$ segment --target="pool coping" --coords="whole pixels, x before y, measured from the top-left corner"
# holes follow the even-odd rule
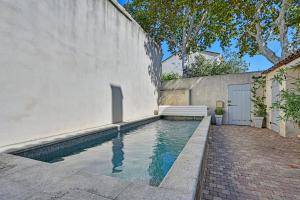
[[[28,142],[20,143],[2,148],[0,148],[0,153],[4,153],[15,154],[22,152],[31,150],[60,143],[69,140],[71,140],[83,137],[94,134],[106,133],[104,132],[109,131],[115,132],[122,131],[155,121],[160,119],[160,116],[149,116],[138,120],[136,120],[125,122],[107,125],[106,125],[99,127],[88,129],[81,130],[68,133],[64,134],[60,134],[52,137],[48,137],[35,140]]]
[[[118,178],[101,175],[97,176],[83,171],[77,170],[72,171],[61,167],[38,161],[5,153],[0,153],[0,183],[3,189],[0,188],[0,193],[5,195],[18,195],[23,196],[15,188],[21,188],[20,192],[24,194],[24,187],[27,194],[31,192],[33,196],[41,195],[44,197],[56,197],[62,194],[62,200],[67,195],[75,193],[78,198],[88,195],[97,195],[102,198],[107,200],[112,199],[126,200],[141,199],[168,199],[172,200],[195,199],[199,193],[202,184],[207,142],[207,136],[211,118],[209,117],[204,117],[165,177],[159,187],[155,187],[144,184],[129,182]],[[111,129],[119,128],[123,130],[151,122],[160,119],[160,116],[155,116],[129,122],[115,125]],[[97,130],[94,131],[69,137],[69,138],[80,137],[93,133]],[[57,143],[62,140],[66,140],[66,138],[61,138],[51,142]],[[33,146],[29,146],[28,149],[33,148]],[[109,128],[104,129],[109,131]]]
[[[191,195],[192,199],[195,199],[201,192],[201,187],[203,182],[205,165],[207,146],[207,141],[210,123],[211,123],[211,117],[209,116],[203,118],[199,125],[183,149],[167,174],[159,186],[160,188],[164,188],[179,191]]]

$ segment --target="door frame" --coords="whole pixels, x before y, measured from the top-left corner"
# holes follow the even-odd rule
[[[227,119],[227,121],[229,125],[233,125],[246,126],[250,126],[251,124],[251,107],[252,109],[251,100],[251,83],[244,83],[240,84],[231,84],[227,86],[228,90],[227,88],[228,93],[227,106],[227,111],[228,109],[227,116],[228,121]],[[249,87],[249,120],[248,124],[246,121],[247,124],[236,124],[230,120],[230,107],[232,106],[229,106],[230,102],[229,104],[230,96],[230,86],[245,86],[248,85]]]
[[[280,132],[280,111],[281,110],[277,109],[271,108],[271,118],[270,122],[271,130],[272,130],[278,133]],[[280,85],[278,81],[274,79],[271,84],[271,103],[273,104],[279,96],[280,94]],[[274,116],[275,118],[275,114],[274,113],[278,114],[276,115],[279,119],[273,119]],[[273,89],[276,85],[277,89],[275,92]],[[273,123],[276,122],[278,123]]]

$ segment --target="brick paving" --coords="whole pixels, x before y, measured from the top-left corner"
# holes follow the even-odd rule
[[[300,140],[283,138],[277,134],[267,129],[258,129],[249,127],[237,126],[222,126],[220,127],[212,126],[210,131],[208,153],[204,186],[202,195],[202,199],[228,199],[232,200],[239,199],[283,199],[300,200]]]

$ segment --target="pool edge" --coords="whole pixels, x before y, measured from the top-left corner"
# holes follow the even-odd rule
[[[38,187],[34,189],[44,191],[46,188],[48,193],[55,196],[57,194],[48,189],[49,183],[48,181],[54,177],[55,180],[73,179],[71,186],[65,186],[64,182],[60,183],[60,181],[54,183],[50,183],[50,186],[56,186],[60,192],[73,192],[72,187],[74,185],[83,191],[87,191],[98,189],[101,196],[106,196],[106,195],[116,191],[115,187],[121,189],[114,195],[114,199],[124,200],[127,199],[135,200],[142,199],[149,200],[154,198],[158,200],[165,200],[166,198],[174,200],[193,200],[199,192],[198,186],[202,184],[198,180],[202,180],[201,176],[202,172],[198,170],[199,177],[191,180],[189,184],[194,189],[190,191],[184,191],[179,189],[159,187],[155,187],[144,184],[140,184],[126,181],[112,177],[108,177],[103,175],[95,177],[90,175],[88,176],[84,173],[75,170],[74,172],[67,169],[62,169],[46,163],[25,158],[9,154],[5,155],[5,153],[0,153],[0,159],[2,155],[7,158],[3,160],[4,164],[8,166],[15,166],[12,168],[7,170],[3,175],[16,181],[21,185],[25,183],[27,188],[28,183]],[[202,135],[199,135],[201,131],[205,130],[205,124],[207,124],[207,128],[210,128],[206,118],[203,118],[205,123],[201,122],[200,123],[195,131],[178,157],[181,156],[182,152],[191,144],[195,143],[197,145],[198,138]],[[153,116],[134,121],[132,121],[127,124],[140,126],[136,123],[146,123],[147,119],[151,120],[156,119],[160,119],[160,116]],[[89,179],[88,180],[89,185],[82,184],[82,178]],[[204,164],[205,160],[203,156],[202,161],[197,167],[201,166],[204,170]],[[107,185],[115,185],[112,187],[103,187],[103,185],[99,185],[99,182],[104,183]],[[125,124],[119,124],[119,127],[124,127]],[[165,178],[170,174],[173,166]],[[83,136],[83,134],[79,134],[76,136]],[[176,165],[177,159],[173,165]],[[34,174],[30,173],[34,170]],[[5,184],[10,184],[10,181]],[[36,182],[40,183],[38,186]],[[178,177],[178,174],[174,175]],[[186,178],[189,178],[188,174]],[[207,134],[205,139],[207,139]],[[44,143],[39,145],[44,145]],[[82,177],[78,178],[78,176]],[[197,180],[195,184],[195,180]],[[126,187],[122,186],[126,185]]]
[[[36,140],[31,143],[26,142],[15,145],[10,146],[5,149],[0,151],[0,153],[3,153],[16,155],[22,152],[28,151],[53,145],[67,141],[95,134],[104,134],[109,131],[114,132],[123,131],[143,125],[160,119],[160,116],[149,116],[140,119],[126,122],[124,122],[117,124],[112,124],[97,128],[93,129],[80,130],[80,131],[71,133],[61,134],[56,136],[39,139]]]
[[[202,188],[204,177],[205,168],[207,152],[207,142],[210,124],[211,120],[211,116],[206,116],[208,117],[204,117],[183,149],[167,174],[164,178],[159,187],[162,188],[178,191],[189,195],[193,200],[200,196]]]

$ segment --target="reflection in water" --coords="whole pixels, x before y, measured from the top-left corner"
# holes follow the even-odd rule
[[[157,129],[157,132],[160,133],[157,137],[156,144],[153,150],[153,154],[151,157],[151,162],[148,169],[148,172],[150,176],[149,184],[152,185],[158,186],[166,175],[178,156],[193,132],[193,131],[188,132],[189,134],[185,133],[186,127],[183,126],[179,127],[168,127],[168,130]]]
[[[123,136],[119,136],[117,137],[112,140],[112,152],[113,150],[112,165],[113,163],[112,173],[118,173],[122,172],[122,167],[124,158],[124,154],[123,147],[124,147],[123,140]]]
[[[91,134],[91,137],[84,137],[77,140],[67,141],[66,146],[52,151],[38,151],[31,153],[33,157],[48,162],[58,162],[53,164],[75,171],[80,170],[96,175],[105,175],[140,183],[147,184],[154,186],[158,186],[166,175],[179,154],[192,134],[199,124],[197,121],[176,121],[160,120],[155,122],[151,123],[128,130],[121,133],[115,132],[109,133]]]

